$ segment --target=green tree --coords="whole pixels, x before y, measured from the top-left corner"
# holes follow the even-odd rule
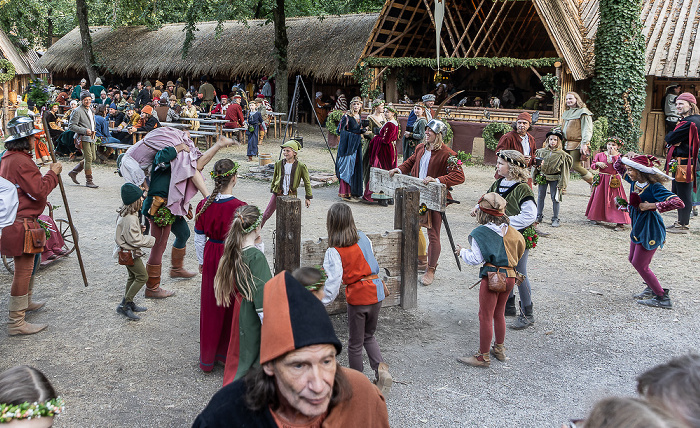
[[[618,137],[626,142],[625,150],[636,150],[641,133],[641,119],[646,96],[645,61],[645,40],[642,32],[641,11],[641,0],[600,0],[600,20],[595,39],[595,74],[592,81],[591,106],[597,114],[608,118],[609,128],[608,135]]]

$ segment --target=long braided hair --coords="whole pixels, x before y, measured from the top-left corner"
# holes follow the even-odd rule
[[[203,212],[207,209],[220,193],[223,188],[227,186],[230,182],[236,176],[235,172],[230,175],[224,176],[224,174],[236,167],[236,163],[229,159],[221,159],[214,164],[212,175],[215,185],[213,190],[200,210],[196,215],[195,222]]]

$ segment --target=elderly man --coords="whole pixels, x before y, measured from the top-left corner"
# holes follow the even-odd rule
[[[94,113],[91,108],[92,99],[90,91],[83,91],[80,96],[81,103],[70,115],[69,129],[76,134],[76,139],[80,141],[84,158],[73,170],[67,173],[75,184],[80,184],[77,180],[77,174],[85,169],[86,183],[86,187],[93,188],[99,188],[93,183],[92,168],[92,163],[96,158],[96,125]]]
[[[245,377],[226,386],[214,395],[210,402],[194,422],[193,428],[236,427],[276,428],[285,426],[324,427],[349,427],[378,428],[389,427],[386,403],[379,390],[360,372],[342,367],[335,361],[343,346],[334,332],[332,324],[321,302],[288,272],[282,272],[266,283],[264,291],[260,351],[260,367],[251,370]]]
[[[536,142],[534,137],[528,131],[532,129],[531,125],[532,119],[530,114],[526,112],[522,112],[517,116],[515,129],[503,135],[500,139],[495,151],[508,150],[516,150],[524,154],[529,168],[532,164],[536,148]],[[528,183],[531,185],[531,181]]]
[[[457,155],[452,149],[443,144],[443,138],[446,131],[446,126],[442,121],[434,119],[428,123],[425,132],[425,142],[416,146],[414,154],[406,160],[399,167],[389,171],[391,176],[397,173],[410,175],[422,179],[424,183],[435,182],[445,184],[448,188],[463,183],[465,178],[461,165],[448,162],[448,158]],[[428,228],[428,247],[426,252],[425,238],[419,231],[419,270],[425,269],[425,273],[420,280],[423,285],[427,286],[432,284],[441,250],[440,235],[442,217],[439,212],[429,210],[420,218],[421,226]],[[452,198],[448,192],[448,199]]]

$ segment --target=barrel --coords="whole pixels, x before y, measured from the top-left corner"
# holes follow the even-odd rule
[[[270,154],[259,154],[259,165],[262,166],[269,164],[273,162]]]

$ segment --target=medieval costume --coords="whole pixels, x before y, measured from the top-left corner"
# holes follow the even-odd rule
[[[572,169],[579,174],[589,185],[593,179],[593,174],[583,166],[580,149],[582,145],[587,146],[590,142],[593,132],[592,113],[586,108],[580,108],[577,107],[565,109],[562,115],[563,124],[562,128],[566,141],[564,149],[571,155],[573,159]]]
[[[585,215],[589,220],[621,224],[630,224],[631,221],[628,213],[617,209],[616,202],[617,198],[627,199],[620,174],[616,171],[613,165],[619,159],[619,155],[611,156],[604,152],[596,154],[592,161],[592,169],[599,169],[598,179],[598,184],[594,184]],[[599,168],[597,162],[604,162],[607,166],[603,168]]]
[[[362,130],[359,121],[349,114],[345,114],[341,119],[339,126],[340,130],[340,140],[338,148],[336,163],[336,175],[341,182],[341,188],[339,192],[341,196],[349,194],[356,197],[361,197],[363,193],[363,183]]]
[[[572,160],[571,156],[562,149],[560,145],[553,149],[548,143],[546,147],[538,149],[535,153],[535,157],[541,160],[541,164],[535,168],[534,180],[538,187],[537,216],[537,222],[541,222],[543,218],[543,211],[547,188],[549,188],[553,206],[552,226],[556,228],[559,224],[559,209],[563,191],[567,188]],[[562,140],[560,132],[556,131],[547,134],[547,139],[551,135],[557,135],[560,141]]]
[[[250,161],[252,156],[258,156],[258,145],[260,132],[260,128],[263,122],[263,120],[260,111],[251,111],[248,113],[247,122],[248,128],[246,131],[246,135],[248,139],[247,155]]]

